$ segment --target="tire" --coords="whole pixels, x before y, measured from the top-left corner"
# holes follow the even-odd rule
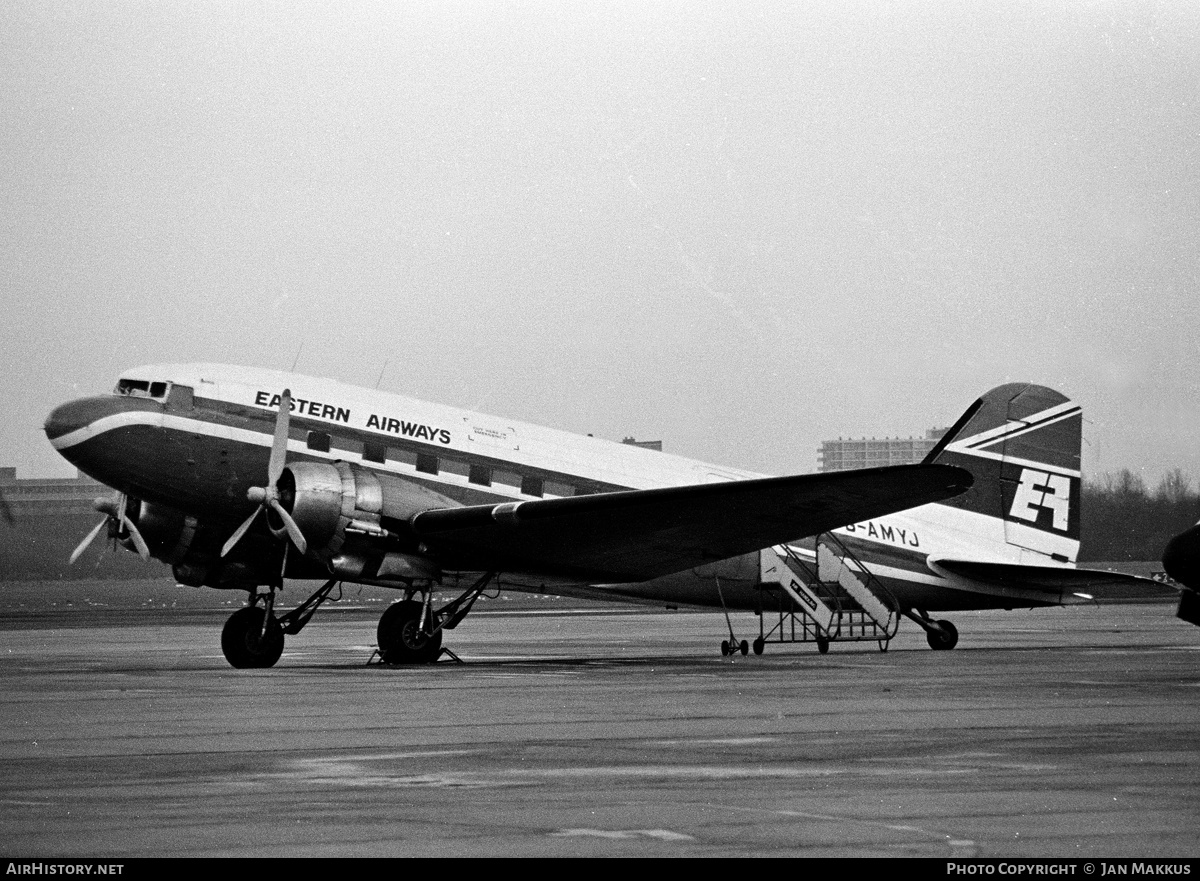
[[[749,651],[749,645],[746,640],[742,640],[738,645],[738,647],[742,656],[748,655]]]
[[[927,642],[932,650],[951,650],[956,646],[958,639],[958,633],[956,628],[950,621],[944,620],[935,621],[938,631],[927,631]]]
[[[829,638],[818,636],[816,639],[816,643],[819,653],[824,654],[828,653],[830,645]]]
[[[380,654],[384,662],[390,664],[422,664],[435,662],[441,653],[442,631],[438,631],[431,636],[420,631],[419,626],[423,604],[410,600],[396,603],[389,607],[381,617],[377,630],[377,641]]]
[[[266,633],[262,633],[265,610],[256,606],[240,609],[228,619],[222,630],[221,645],[223,653],[230,665],[239,669],[271,668],[278,661],[283,651],[285,639],[282,629],[274,618],[268,623]]]
[[[755,639],[752,645],[752,648],[755,655],[762,655],[765,647],[765,640],[761,637]]]

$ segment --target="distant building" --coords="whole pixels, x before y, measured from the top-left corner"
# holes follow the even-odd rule
[[[104,516],[93,508],[94,499],[113,496],[113,489],[88,477],[18,479],[14,467],[0,467],[0,515],[0,581],[79,579],[137,579],[170,577],[170,571],[159,563],[146,563],[135,554],[124,551],[113,553],[101,536],[92,542],[88,551],[74,566],[68,563],[72,552]]]
[[[17,479],[15,467],[0,467],[0,489],[13,517],[31,516],[35,517],[53,515],[86,513],[90,517],[95,516],[93,505],[95,499],[114,495],[111,488],[80,473],[74,478],[45,478]]]
[[[824,472],[920,463],[946,432],[948,428],[930,428],[924,437],[894,438],[869,438],[828,440],[822,443],[818,457],[818,471]]]

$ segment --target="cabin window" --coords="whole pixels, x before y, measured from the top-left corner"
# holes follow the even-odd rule
[[[439,464],[438,457],[429,454],[419,453],[416,458],[416,471],[431,474],[438,474],[439,470]]]
[[[543,496],[543,481],[539,478],[530,476],[522,477],[521,486],[521,493],[527,495],[539,497]]]
[[[369,461],[381,463],[385,463],[387,450],[386,446],[378,443],[367,442],[364,443],[362,456],[365,461]]]
[[[491,469],[480,465],[471,465],[468,478],[470,483],[485,486],[491,486],[492,480],[492,476]]]
[[[567,484],[551,481],[546,481],[545,486],[545,492],[550,495],[562,497],[570,497],[575,495],[575,487]]]
[[[331,447],[331,439],[328,433],[317,431],[309,431],[307,435],[307,447],[311,450],[323,452],[329,452]]]

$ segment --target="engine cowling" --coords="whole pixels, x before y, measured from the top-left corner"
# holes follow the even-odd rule
[[[171,507],[142,500],[130,499],[126,514],[136,525],[153,557],[169,564],[177,563],[185,557],[193,546],[200,523],[195,518]],[[136,550],[128,537],[121,537],[122,544],[131,550]]]
[[[178,583],[191,586],[242,587],[257,580],[257,575],[246,563],[223,561],[218,554],[217,534],[202,525],[195,517],[165,505],[131,499],[127,511],[145,540],[152,557],[172,566],[173,573]],[[132,540],[127,537],[120,537],[121,543],[130,550],[135,550]]]
[[[281,502],[301,530],[312,554],[327,564],[332,572],[354,580],[388,582],[439,577],[437,567],[417,554],[407,553],[390,539],[400,539],[382,525],[383,519],[404,522],[418,512],[432,508],[457,506],[457,502],[397,477],[378,474],[346,462],[339,461],[331,463],[311,462],[292,463],[285,468],[279,484]],[[282,522],[268,510],[268,524],[278,537],[286,534]],[[377,538],[377,542],[353,542],[354,537]]]

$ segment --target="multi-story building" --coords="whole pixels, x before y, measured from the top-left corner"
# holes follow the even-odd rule
[[[145,563],[136,554],[104,552],[107,545],[105,537],[99,536],[92,542],[87,554],[74,565],[68,563],[73,550],[104,516],[93,507],[95,499],[113,496],[113,489],[88,477],[18,479],[14,467],[0,467],[0,581],[59,579],[169,577],[169,570],[158,563]]]
[[[0,467],[0,492],[13,517],[82,514],[90,516],[94,513],[93,503],[96,499],[113,495],[113,489],[80,473],[74,478],[47,478],[17,479],[15,467]]]
[[[818,456],[818,471],[825,472],[905,464],[920,463],[948,429],[944,428],[930,428],[924,437],[892,438],[869,438],[827,440],[822,443]]]

